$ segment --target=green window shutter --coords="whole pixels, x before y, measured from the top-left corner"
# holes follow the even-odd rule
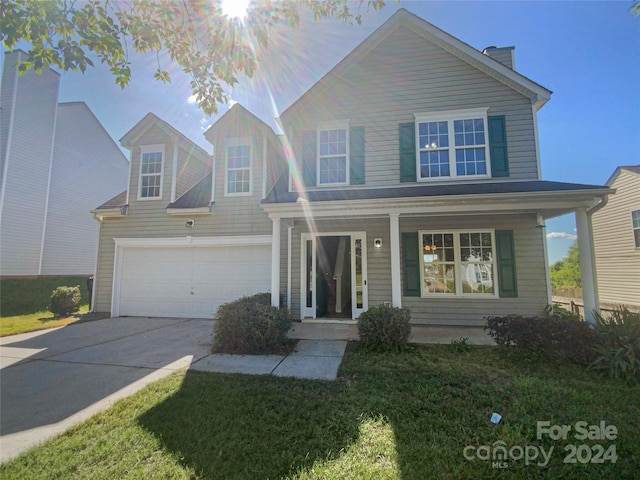
[[[499,297],[518,297],[517,289],[516,266],[513,230],[496,230],[495,235],[496,240],[498,279],[499,287]]]
[[[509,166],[507,148],[506,126],[504,114],[497,116],[488,116],[488,123],[489,141],[491,164],[492,177],[509,177]]]
[[[350,162],[350,183],[353,185],[360,185],[365,184],[365,130],[363,126],[355,126],[350,128],[350,140],[349,144]]]
[[[403,294],[406,296],[415,296],[419,297],[421,295],[420,288],[420,270],[419,247],[419,240],[417,232],[402,233],[402,251],[403,273]]]
[[[399,124],[400,176],[400,182],[414,182],[417,180],[416,175],[416,159],[415,136],[415,122]]]
[[[316,130],[303,131],[302,165],[302,173],[303,181],[305,186],[316,186]]]

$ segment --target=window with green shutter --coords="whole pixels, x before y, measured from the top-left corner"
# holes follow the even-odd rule
[[[402,236],[403,282],[403,294],[406,296],[420,296],[420,266],[419,251],[418,232],[405,233]]]
[[[506,124],[504,115],[488,116],[489,134],[489,138],[491,165],[492,177],[509,177],[509,167],[507,149]]]
[[[365,130],[363,126],[355,126],[350,128],[350,146],[349,153],[350,157],[349,161],[350,169],[350,184],[355,185],[360,185],[365,184]]]
[[[500,297],[518,297],[517,287],[516,264],[515,255],[514,236],[512,230],[497,230],[495,233],[496,239],[498,276],[499,292]]]

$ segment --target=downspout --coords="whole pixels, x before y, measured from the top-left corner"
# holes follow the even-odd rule
[[[96,296],[97,286],[98,271],[100,258],[100,241],[102,233],[103,221],[103,217],[98,216],[96,213],[92,213],[93,219],[99,222],[99,228],[97,244],[96,257],[96,261],[93,278],[91,297],[91,303],[89,306],[89,313],[95,313]]]
[[[591,253],[594,263],[594,282],[596,286],[595,293],[596,298],[595,298],[598,311],[600,308],[599,295],[599,291],[597,277],[597,270],[595,258],[595,244],[593,241],[593,230],[592,232]],[[595,205],[587,209],[587,214],[589,221],[590,225],[592,225],[592,215],[607,205],[608,201],[608,194],[603,198],[601,198],[599,202]]]

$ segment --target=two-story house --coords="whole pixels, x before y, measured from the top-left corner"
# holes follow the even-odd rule
[[[621,304],[640,311],[640,165],[618,167],[605,184],[616,190],[616,194],[610,197],[606,205],[593,215],[593,230],[599,302],[611,309]]]
[[[609,194],[609,187],[541,181],[536,120],[537,111],[550,99],[550,91],[513,70],[513,48],[488,48],[482,53],[407,11],[401,9],[279,116],[284,134],[278,138],[268,126],[237,104],[204,135],[214,146],[214,162],[158,118],[149,116],[124,137],[123,144],[132,150],[129,192],[94,211],[102,219],[96,308],[116,315],[211,316],[219,303],[247,293],[271,291],[273,305],[288,305],[294,317],[306,321],[344,322],[354,320],[370,306],[384,303],[411,308],[413,325],[482,325],[484,316],[514,313],[539,314],[550,301],[544,219],[576,211],[582,252],[591,261],[590,214]],[[192,170],[201,171],[187,182],[181,177]],[[596,299],[591,271],[591,306]]]
[[[98,227],[87,211],[125,188],[129,165],[127,159],[86,104],[82,102],[58,102],[60,74],[44,67],[40,75],[30,70],[21,75],[14,63],[28,57],[23,50],[5,53],[0,92],[0,275],[5,277],[77,275],[92,275],[96,264]]]

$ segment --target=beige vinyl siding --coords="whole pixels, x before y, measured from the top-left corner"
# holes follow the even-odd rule
[[[543,229],[537,228],[536,216],[512,215],[496,216],[488,216],[413,218],[400,218],[400,232],[418,232],[419,230],[444,231],[448,229],[496,229],[513,230],[514,234],[518,297],[514,298],[471,298],[467,297],[439,298],[402,297],[402,305],[412,311],[412,323],[418,325],[462,325],[481,326],[485,323],[484,316],[503,315],[514,313],[525,315],[541,315],[547,303],[547,293],[544,254],[544,240]]]
[[[10,83],[2,86],[3,123],[8,113],[11,123],[2,127],[7,129],[7,144],[3,146],[3,153],[9,152],[8,158],[4,158],[2,204],[0,232],[0,262],[2,275],[39,275],[41,254],[48,197],[49,182],[58,94],[59,74],[45,68],[41,76],[30,70],[21,76],[11,75],[12,65],[18,58],[17,54],[5,55],[3,80],[9,79]]]
[[[42,275],[80,274],[93,275],[96,265],[98,225],[89,210],[126,189],[129,163],[86,105],[82,102],[59,104],[56,125],[56,136],[42,264]]]
[[[96,277],[96,312],[110,312],[115,248],[114,238],[153,238],[231,236],[272,235],[272,222],[259,206],[262,190],[262,141],[256,142],[253,161],[253,194],[249,196],[224,197],[224,161],[216,161],[215,203],[212,214],[185,216],[168,215],[166,208],[170,201],[173,148],[172,140],[158,128],[152,128],[137,141],[133,148],[131,176],[130,206],[126,218],[106,218],[101,224],[100,237],[98,271]],[[165,145],[163,188],[163,200],[137,200],[140,158],[140,147],[144,145],[158,145]],[[185,221],[192,217],[195,221],[195,228],[185,228]]]
[[[616,194],[610,195],[607,205],[600,210],[594,213],[592,218],[599,300],[601,304],[623,304],[640,306],[640,248],[635,248],[631,215],[632,210],[640,210],[640,175],[622,170],[611,186],[616,189]]]
[[[414,114],[488,107],[488,115],[505,115],[507,132],[510,176],[492,181],[533,180],[538,178],[533,114],[531,100],[408,29],[395,31],[338,78],[331,73],[316,85],[286,113],[284,120],[287,133],[293,132],[293,147],[297,158],[301,158],[301,136],[303,131],[316,128],[318,122],[349,120],[351,125],[364,125],[366,140],[366,188],[399,185],[399,162],[398,123],[414,122]]]

